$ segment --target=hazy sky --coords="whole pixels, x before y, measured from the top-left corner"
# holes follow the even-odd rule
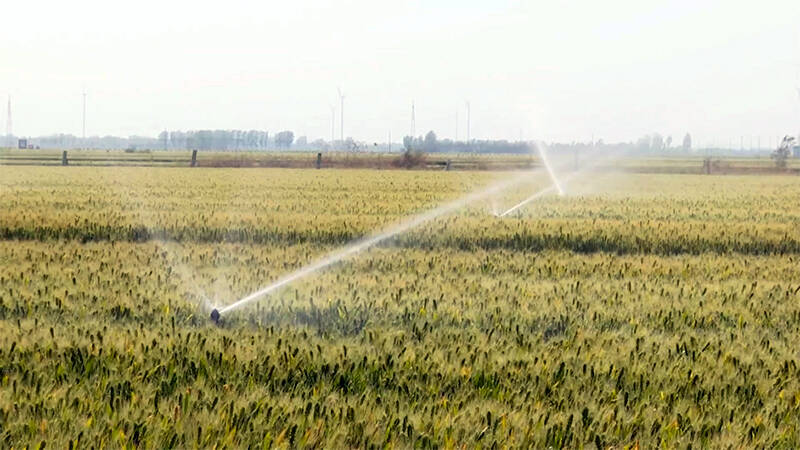
[[[475,138],[537,138],[560,141],[589,140],[592,135],[607,141],[630,140],[656,131],[678,139],[688,130],[699,144],[724,144],[761,135],[763,146],[780,134],[800,132],[800,43],[800,0],[549,1],[387,1],[365,0],[256,2],[150,1],[25,1],[7,3],[0,29],[0,93],[11,94],[15,135],[36,135],[63,132],[81,135],[81,90],[88,91],[87,134],[154,135],[163,129],[237,128],[270,130],[291,129],[310,138],[330,138],[331,105],[337,105],[336,133],[339,137],[337,86],[345,92],[345,135],[364,140],[385,141],[391,131],[395,142],[410,131],[410,104],[415,99],[417,135],[433,128],[440,137],[453,137],[457,129],[462,140],[466,133],[465,101],[471,101],[471,135]]]

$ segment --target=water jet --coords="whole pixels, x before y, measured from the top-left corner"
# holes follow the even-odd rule
[[[383,230],[382,232],[365,237],[329,254],[325,257],[300,268],[294,272],[274,281],[269,285],[226,306],[219,308],[218,315],[232,311],[266,296],[271,293],[295,281],[317,272],[395,236],[444,215],[452,213],[458,209],[470,204],[490,197],[530,179],[531,172],[524,172],[479,191],[474,192],[428,211],[411,217],[405,221]]]

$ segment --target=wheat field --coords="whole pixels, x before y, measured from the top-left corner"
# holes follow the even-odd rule
[[[505,217],[494,217],[492,209],[510,207],[550,182],[541,174],[509,191],[430,222],[299,281],[212,324],[208,317],[210,307],[228,304],[354,240],[504,178],[506,173],[411,171],[85,167],[0,167],[0,447],[38,448],[317,448],[714,447],[797,447],[800,442],[800,271],[800,177],[599,174],[574,182],[564,197],[549,195]]]

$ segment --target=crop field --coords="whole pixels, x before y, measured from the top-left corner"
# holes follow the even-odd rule
[[[316,166],[318,150],[268,151],[254,151],[238,150],[224,151],[202,150],[197,153],[197,167],[227,167],[312,168]],[[192,152],[184,150],[137,150],[133,151],[111,150],[74,150],[66,150],[69,165],[88,166],[137,166],[160,167],[186,167],[190,165]],[[537,165],[538,161],[534,155],[523,154],[432,153],[419,168],[442,169],[448,160],[458,169],[477,170],[504,170],[526,168]],[[400,158],[400,152],[391,153],[366,151],[321,151],[321,166],[327,168],[396,168]],[[30,150],[0,149],[0,165],[42,165],[57,166],[62,165],[62,150]],[[700,163],[696,161],[691,165],[699,167]]]
[[[673,174],[588,174],[569,184],[567,196],[547,195],[501,219],[490,212],[510,207],[550,183],[543,173],[508,191],[422,225],[227,314],[217,326],[209,318],[210,308],[229,304],[353,241],[509,176],[503,172],[77,167],[0,166],[0,448],[99,448],[576,448],[799,447],[800,431],[800,176],[716,176]]]
[[[667,173],[700,174],[705,172],[704,160],[709,157],[713,162],[713,173],[718,174],[760,174],[782,172],[775,169],[775,162],[767,156],[755,157],[708,156],[705,151],[699,150],[692,156],[679,155],[643,156],[633,156],[600,165],[602,169],[635,173]],[[240,150],[224,151],[202,150],[197,153],[196,167],[234,168],[316,168],[317,150],[267,151],[254,151]],[[144,150],[133,151],[111,150],[66,150],[69,166],[187,167],[191,165],[192,152],[183,150]],[[416,169],[443,170],[449,162],[454,170],[500,171],[529,169],[542,166],[536,152],[529,154],[435,153],[427,154],[423,161],[417,163]],[[402,167],[400,152],[391,153],[364,151],[322,151],[320,164],[322,168],[395,169]],[[0,166],[62,166],[62,150],[43,149],[32,150],[0,149]],[[564,151],[571,168],[576,163],[580,168],[591,156],[591,152],[580,151],[576,154],[570,151]],[[784,171],[793,174],[800,174],[800,159],[792,158],[787,161],[787,167]]]

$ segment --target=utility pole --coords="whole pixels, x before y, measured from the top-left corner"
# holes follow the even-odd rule
[[[12,135],[12,120],[11,99],[9,94],[8,98],[7,111],[6,135],[6,139],[9,149],[13,148]]]
[[[412,99],[411,112],[411,137],[414,138],[415,136],[415,104],[413,100]]]
[[[82,147],[85,151],[86,147],[86,97],[87,95],[85,90],[84,89],[83,96],[83,109],[82,132]]]
[[[470,141],[470,103],[468,100],[466,103],[466,116],[467,114],[466,121],[466,138],[468,145]]]
[[[344,99],[345,97],[341,90],[337,88],[339,94],[340,100],[340,122],[341,120],[340,129],[340,137],[343,144],[344,142]]]

